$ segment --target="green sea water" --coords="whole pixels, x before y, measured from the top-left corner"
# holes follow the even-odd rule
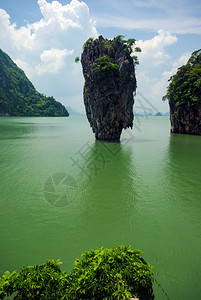
[[[19,270],[21,266],[40,264],[50,258],[63,260],[62,270],[70,271],[76,258],[84,251],[103,246],[110,248],[118,244],[131,245],[132,249],[139,249],[144,252],[144,257],[154,268],[154,273],[158,283],[154,283],[155,300],[201,300],[201,137],[175,134],[170,134],[169,117],[135,117],[135,129],[123,131],[120,143],[105,143],[96,141],[85,116],[72,116],[68,118],[0,118],[0,276],[6,270]]]

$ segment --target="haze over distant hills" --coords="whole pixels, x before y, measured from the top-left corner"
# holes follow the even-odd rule
[[[66,108],[70,116],[71,115],[85,115],[83,114],[78,112],[74,109],[69,106],[66,107]]]
[[[163,113],[161,112],[156,112],[158,113],[151,111],[149,112],[145,111],[147,112],[139,111],[135,111],[134,115],[137,116],[170,116],[170,112]]]
[[[169,111],[165,113],[157,112],[159,113],[154,112],[150,110],[151,111],[145,111],[145,112],[141,110],[135,110],[134,108],[134,115],[137,116],[170,116],[170,112]],[[66,106],[66,108],[70,116],[73,115],[85,115],[85,113],[80,113],[78,112],[70,106]]]
[[[17,66],[7,54],[0,49],[0,116],[54,116],[68,116],[69,114],[65,107],[59,102],[55,100],[52,96],[48,97],[38,92],[22,70]]]

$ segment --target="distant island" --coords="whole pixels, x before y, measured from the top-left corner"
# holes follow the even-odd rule
[[[30,81],[26,76],[23,70],[18,67],[7,54],[0,49],[0,116],[31,116],[54,117],[65,117],[69,116],[67,109],[59,102],[55,100],[52,96],[48,97],[38,92]]]
[[[73,115],[85,115],[81,113],[80,113],[76,110],[72,108],[69,106],[66,107],[66,108],[70,116]]]
[[[156,113],[152,111],[149,112],[135,111],[135,116],[147,116],[145,117],[154,116],[170,116],[170,112],[162,113],[163,112],[158,112]]]
[[[181,66],[178,70],[176,74],[169,79],[170,83],[167,90],[167,94],[163,97],[163,101],[164,100],[168,99],[170,108],[171,132],[176,133],[197,135],[201,135],[201,49],[192,53],[192,54],[186,65]]]

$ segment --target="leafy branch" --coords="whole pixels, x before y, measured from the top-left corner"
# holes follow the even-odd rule
[[[60,270],[61,261],[47,260],[44,264],[39,265],[24,267],[18,272],[14,271],[11,275],[7,270],[0,280],[0,299],[4,299],[6,296],[10,296],[14,293],[14,300],[21,300],[25,299],[38,300],[46,300],[61,299],[65,300],[82,299],[94,299],[98,300],[107,299],[127,299],[131,297],[138,297],[141,299],[153,300],[154,298],[152,286],[153,282],[153,277],[152,268],[142,257],[142,253],[138,250],[134,251],[125,246],[117,246],[110,249],[102,248],[95,250],[87,251],[82,254],[81,258],[76,260],[74,264],[74,268],[70,274]]]

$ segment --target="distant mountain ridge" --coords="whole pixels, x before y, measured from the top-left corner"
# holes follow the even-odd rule
[[[158,112],[156,113],[152,111],[148,112],[146,111],[144,112],[140,111],[136,111],[134,112],[135,116],[170,116],[170,112],[162,113],[163,112]]]
[[[69,114],[65,107],[59,102],[55,100],[52,96],[48,97],[38,92],[30,81],[26,76],[23,70],[18,67],[7,54],[0,49],[0,116],[54,116],[69,116]]]
[[[84,115],[84,112],[83,114],[78,112],[74,109],[69,106],[66,106],[67,112],[68,110],[69,115]]]

